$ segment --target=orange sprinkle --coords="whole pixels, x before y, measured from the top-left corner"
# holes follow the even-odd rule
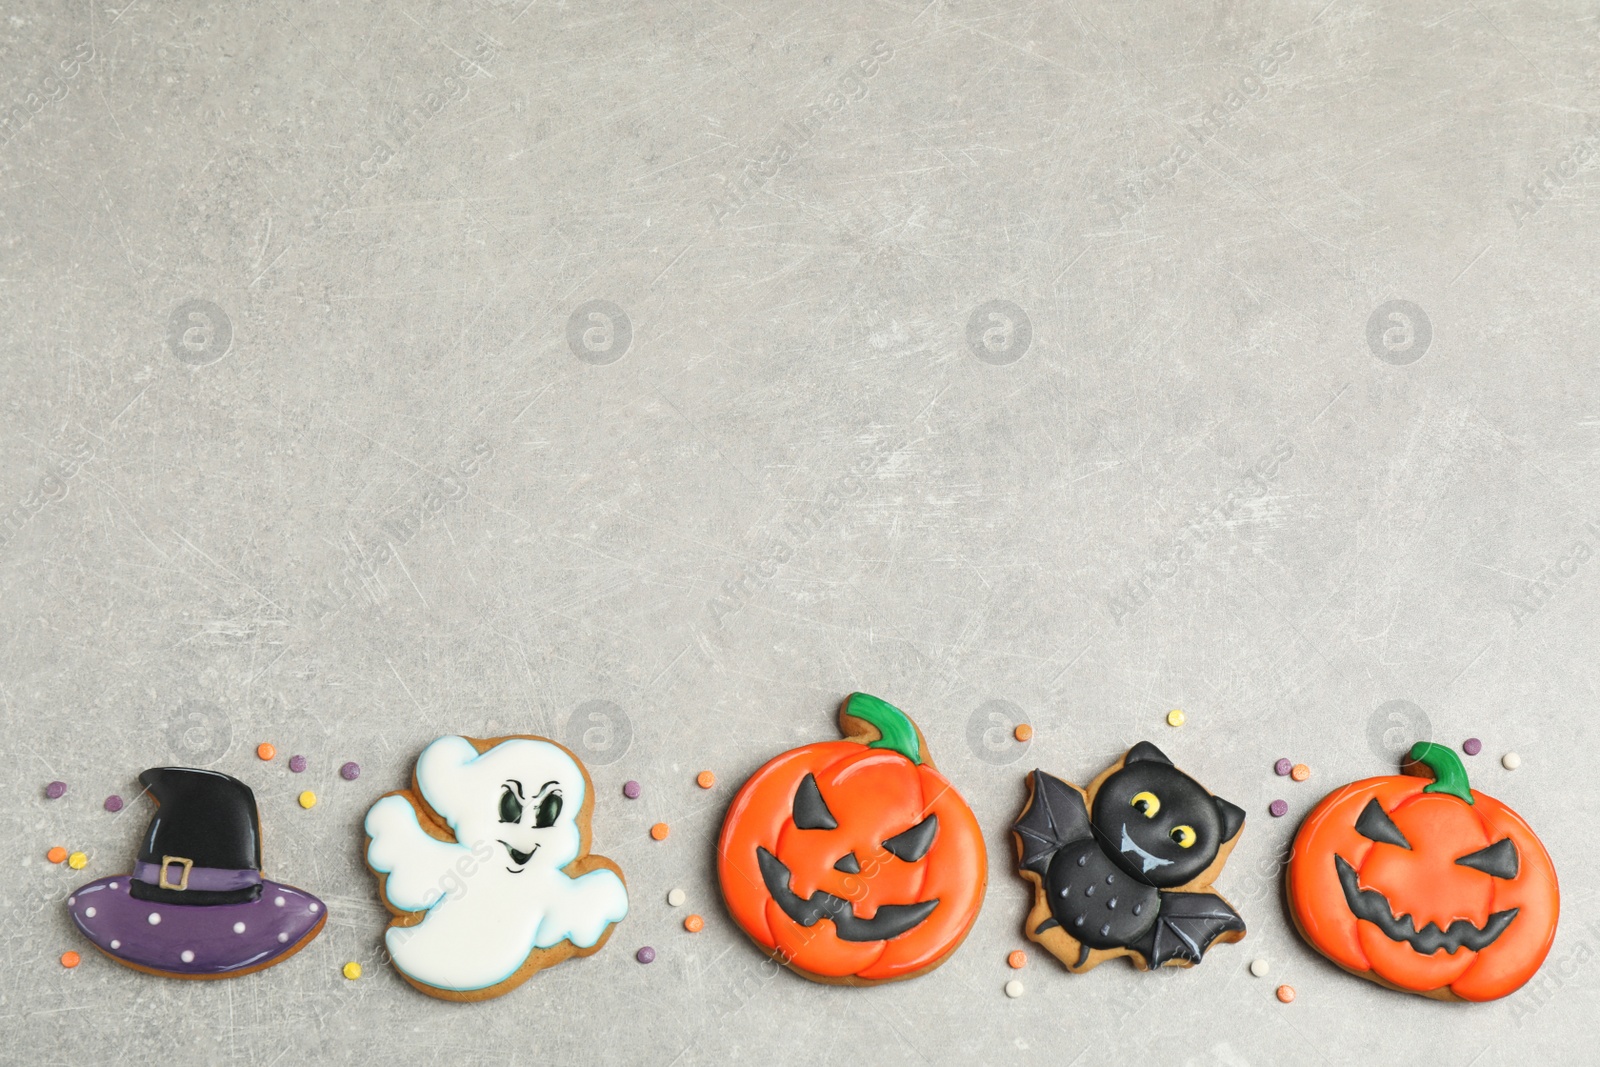
[[[56,846],[49,849],[46,855],[47,860],[53,864],[59,864],[65,861],[68,855],[67,850],[60,846]]]
[[[704,920],[699,914],[691,914],[685,918],[683,925],[686,930],[691,933],[699,933],[704,927]]]
[[[276,752],[275,746],[270,743],[264,742],[259,744],[256,750],[258,758],[264,761],[270,761],[275,758]]]
[[[1281,1002],[1286,1004],[1293,1002],[1296,996],[1296,991],[1292,986],[1286,985],[1280,985],[1276,991],[1277,999]]]
[[[69,969],[74,968],[82,961],[79,953],[75,951],[66,951],[60,958],[60,962],[62,966]]]
[[[709,789],[714,786],[716,779],[714,773],[709,770],[703,770],[697,776],[696,781],[700,788],[705,789]]]
[[[657,841],[662,841],[666,839],[670,831],[668,825],[664,822],[653,825],[650,830],[650,834],[653,839]]]
[[[1020,949],[1014,950],[1008,955],[1007,960],[1008,965],[1014,969],[1020,969],[1026,966],[1027,962],[1027,953]]]
[[[1307,780],[1311,774],[1310,768],[1305,764],[1296,764],[1291,768],[1290,777],[1297,782],[1302,782]]]
[[[1014,737],[1019,742],[1027,742],[1033,737],[1033,728],[1028,723],[1022,723],[1017,726],[1014,731]]]

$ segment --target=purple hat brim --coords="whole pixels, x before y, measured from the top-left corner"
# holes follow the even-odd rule
[[[297,888],[264,880],[259,899],[238,905],[173,905],[134,899],[130,893],[131,875],[98,879],[77,889],[66,901],[75,924],[100,951],[120,963],[150,973],[186,979],[226,978],[259,970],[284,960],[315,938],[326,922],[326,907],[319,899]]]

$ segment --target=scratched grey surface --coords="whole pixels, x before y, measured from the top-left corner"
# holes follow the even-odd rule
[[[1600,21],[1590,3],[934,3],[153,5],[12,0],[0,25],[0,324],[5,372],[0,469],[0,687],[5,735],[0,1012],[9,1062],[554,1063],[1372,1062],[1399,1041],[1435,1064],[1572,1061],[1594,1032],[1594,790],[1574,755],[1595,743],[1599,394],[1595,367]],[[711,854],[723,807],[743,777],[780,749],[832,736],[836,701],[859,687],[906,707],[987,830],[991,889],[971,938],[939,972],[893,988],[843,991],[768,972],[716,901]],[[414,994],[380,959],[382,915],[360,857],[360,816],[444,732],[554,734],[586,754],[598,788],[595,846],[625,868],[635,909],[600,956],[560,966],[492,1005],[457,1007]],[[1517,807],[1549,844],[1566,889],[1566,914],[1542,977],[1510,1000],[1469,1008],[1404,997],[1344,975],[1300,943],[1284,915],[1276,869],[1300,815],[1335,784],[1391,770],[1408,740],[1484,738],[1472,780]],[[1079,978],[1035,950],[1020,1000],[1002,995],[1029,894],[1013,873],[1005,829],[1035,764],[1082,782],[1136,739],[1151,738],[1251,818],[1220,883],[1251,929],[1193,971],[1141,974],[1119,961]],[[175,761],[239,774],[260,797],[269,874],[324,896],[331,922],[305,953],[262,974],[215,984],[150,979],[101,959],[70,928],[63,901],[75,883],[127,869],[149,805],[135,796],[138,770]],[[677,885],[708,926],[691,937],[663,897]],[[43,861],[55,843],[87,851],[82,873]],[[1315,768],[1304,786],[1272,775],[1282,754]],[[1038,730],[1028,748],[1006,739],[1021,719]]]

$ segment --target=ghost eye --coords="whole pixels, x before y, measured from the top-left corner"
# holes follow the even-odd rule
[[[545,796],[540,802],[537,809],[535,823],[535,828],[547,828],[553,825],[559,816],[563,806],[563,800],[561,795],[557,790]]]
[[[1197,836],[1193,828],[1185,824],[1174,827],[1169,833],[1169,837],[1182,848],[1191,848],[1195,843]]]
[[[1148,791],[1143,791],[1134,795],[1130,802],[1131,806],[1147,818],[1152,818],[1159,812],[1161,805],[1159,798],[1153,793]]]
[[[905,862],[915,862],[920,860],[927,854],[936,835],[938,823],[937,814],[930,814],[925,820],[882,843],[885,850]]]
[[[509,786],[503,786],[500,802],[500,822],[505,823],[520,823],[523,812],[523,805]]]

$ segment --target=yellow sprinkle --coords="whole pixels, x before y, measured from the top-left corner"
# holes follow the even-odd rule
[[[358,962],[351,961],[346,963],[342,969],[343,976],[347,979],[353,981],[359,979],[362,975],[362,968]]]
[[[69,866],[75,870],[81,870],[87,865],[88,859],[85,853],[78,851],[70,854],[67,861]]]
[[[313,807],[317,802],[317,798],[314,792],[308,790],[299,794],[298,801],[302,808],[309,809]]]
[[[1180,709],[1172,709],[1167,716],[1167,721],[1170,726],[1175,727],[1181,727],[1186,722],[1186,714]]]

